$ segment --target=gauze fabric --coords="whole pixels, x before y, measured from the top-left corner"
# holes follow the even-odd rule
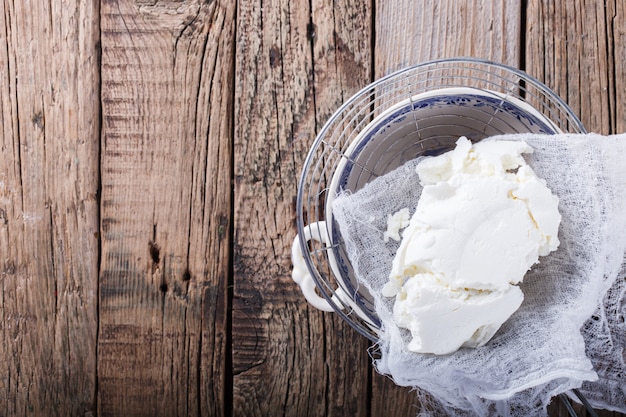
[[[378,348],[380,356],[373,361],[377,371],[392,378],[398,385],[416,388],[422,407],[419,415],[439,415],[522,416],[545,415],[547,406],[554,396],[568,391],[579,387],[594,407],[626,412],[626,303],[625,299],[626,283],[626,162],[626,135],[609,136],[570,134],[548,135],[521,134],[495,137],[484,140],[523,140],[533,148],[533,153],[523,155],[529,165],[559,199],[559,210],[562,216],[559,234],[560,246],[556,251],[545,257],[528,272],[520,285],[524,295],[524,302],[486,345],[478,349],[465,348],[446,356],[418,354],[405,349],[410,338],[407,330],[396,326],[393,319],[393,298],[383,297],[380,292],[387,280],[399,242],[384,239],[388,216],[405,207],[414,212],[421,190],[415,168],[420,159],[416,159],[373,181],[357,192],[344,191],[333,201],[332,215],[339,228],[349,259],[359,284],[372,294],[376,311],[381,321]]]

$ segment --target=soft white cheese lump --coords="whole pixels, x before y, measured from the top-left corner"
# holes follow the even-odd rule
[[[410,213],[408,208],[403,208],[393,214],[389,215],[387,222],[387,229],[384,233],[383,239],[385,243],[392,239],[396,241],[401,241],[400,230],[408,226],[410,221]]]
[[[558,200],[525,162],[521,153],[531,153],[533,148],[520,141],[483,141],[473,144],[463,136],[457,142],[455,149],[440,156],[425,159],[416,168],[423,189],[415,211],[402,235],[401,243],[394,259],[388,283],[383,288],[383,295],[395,298],[394,319],[399,326],[410,330],[412,339],[408,347],[412,351],[423,353],[448,354],[462,347],[477,347],[486,343],[520,305],[524,297],[518,285],[532,265],[559,246],[557,235],[561,217],[558,211]]]

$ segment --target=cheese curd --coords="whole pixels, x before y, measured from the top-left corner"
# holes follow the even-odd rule
[[[425,159],[416,168],[423,190],[415,211],[402,235],[401,243],[394,259],[388,283],[383,287],[383,295],[395,298],[394,318],[398,326],[410,329],[412,339],[408,347],[412,351],[423,353],[448,354],[462,347],[477,347],[486,343],[498,329],[520,306],[524,296],[517,285],[534,263],[558,247],[559,241],[557,236],[561,217],[558,211],[558,200],[525,162],[521,154],[533,151],[526,143],[509,141],[484,141],[473,144],[464,137],[459,139],[454,150],[439,156]]]

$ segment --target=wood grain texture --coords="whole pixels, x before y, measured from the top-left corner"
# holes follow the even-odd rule
[[[517,67],[520,61],[521,17],[521,0],[475,0],[467,1],[445,0],[424,0],[420,1],[400,0],[376,2],[376,11],[375,74],[377,78],[405,67],[436,59],[466,56],[481,58]]]
[[[233,52],[235,5],[230,2],[178,1],[154,1],[102,1],[102,106],[103,120],[102,147],[102,259],[99,288],[100,306],[98,353],[98,416],[126,415],[147,416],[223,415],[226,406],[227,290],[230,250],[231,194],[230,179],[231,165]]]
[[[98,36],[98,9],[96,1],[41,2],[33,3],[2,1],[0,5],[0,348],[0,415],[12,416],[31,415],[63,416],[68,415],[88,415],[95,408],[96,362],[98,235],[98,214],[97,197],[98,183],[99,83],[97,46]]]
[[[417,395],[372,370],[368,341],[337,316],[310,308],[291,279],[290,246],[296,232],[294,221],[296,184],[307,152],[321,126],[344,101],[375,78],[415,63],[452,56],[476,56],[523,68],[563,96],[590,131],[622,134],[626,128],[626,13],[624,1],[472,0],[310,1],[264,0],[95,0],[34,1],[0,0],[0,416],[362,416],[402,416],[418,414]],[[549,409],[551,417],[569,415],[557,400]],[[623,416],[601,410],[601,417]]]
[[[232,331],[233,353],[233,415],[278,416],[367,415],[368,372],[367,341],[334,314],[320,312],[309,306],[291,279],[290,247],[295,235],[294,221],[296,185],[305,156],[320,126],[344,99],[369,82],[371,69],[370,36],[371,7],[368,2],[352,1],[341,4],[329,1],[314,1],[307,5],[282,0],[241,2],[238,9],[235,105],[235,197],[234,276]]]
[[[581,0],[569,1],[551,1],[529,0],[526,16],[527,35],[525,53],[526,71],[540,80],[564,99],[581,120],[587,131],[605,134],[624,133],[626,126],[626,95],[622,86],[626,80],[624,61],[626,57],[626,29],[624,1],[589,2]],[[556,402],[549,409],[551,416],[567,416],[567,410]],[[624,414],[599,409],[598,415],[603,417],[620,416]],[[582,414],[583,406],[575,405],[576,411]]]
[[[618,123],[623,127],[624,113],[624,95],[620,92],[622,115],[617,114],[616,89],[622,90],[617,83],[616,72],[620,73],[623,81],[623,61],[616,61],[612,56],[616,48],[623,58],[624,45],[614,42],[614,34],[624,31],[615,15],[616,7],[623,8],[622,1],[590,2],[580,0],[572,1],[553,1],[529,0],[527,6],[525,59],[527,72],[541,81],[563,98],[578,116],[587,130],[603,134],[615,131]]]

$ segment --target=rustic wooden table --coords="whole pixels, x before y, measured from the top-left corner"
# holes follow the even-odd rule
[[[296,183],[308,149],[321,125],[343,101],[374,79],[411,64],[442,57],[477,56],[521,68],[547,84],[568,102],[590,132],[626,132],[626,12],[623,0],[446,0],[334,1],[108,0],[0,1],[0,13],[0,416],[326,416],[412,416],[418,411],[414,395],[371,370],[367,340],[333,314],[311,309],[290,279],[290,245],[294,237]],[[551,415],[567,415],[557,403],[550,408]]]

